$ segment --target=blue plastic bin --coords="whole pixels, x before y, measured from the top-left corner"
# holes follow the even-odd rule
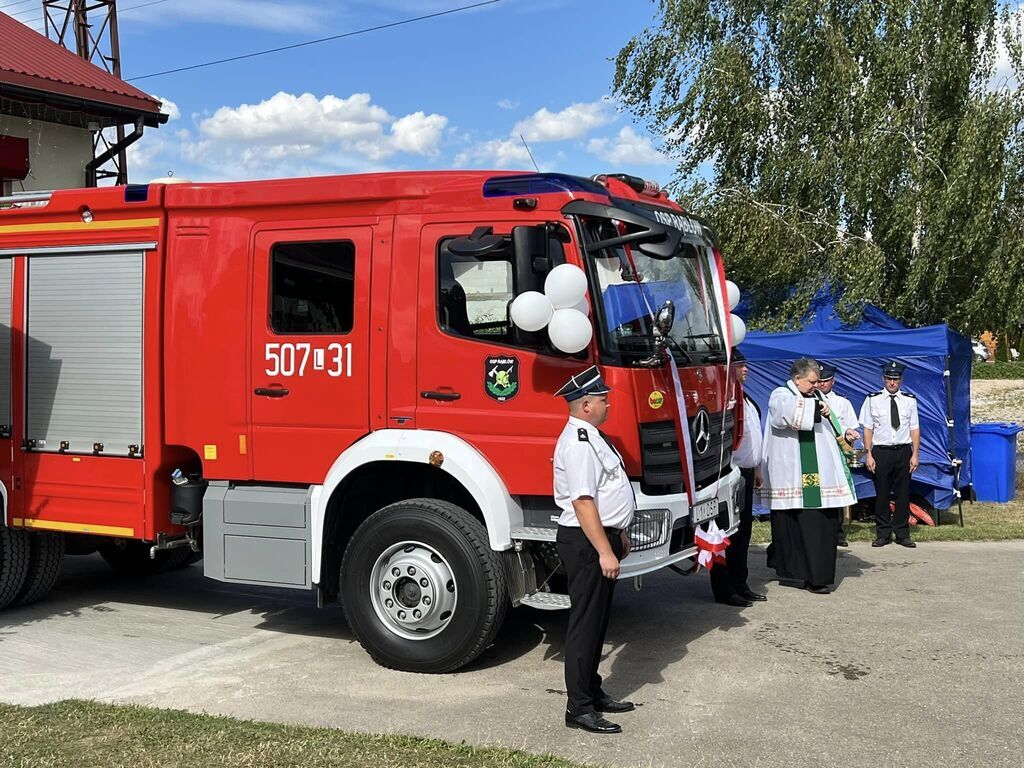
[[[1004,503],[1012,500],[1016,492],[1016,435],[1024,430],[1024,426],[1011,423],[982,423],[971,425],[971,440],[973,484],[977,500]]]

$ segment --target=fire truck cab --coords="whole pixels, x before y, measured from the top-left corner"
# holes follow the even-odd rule
[[[613,390],[607,431],[621,451],[639,506],[621,579],[694,562],[694,528],[713,518],[724,531],[735,529],[742,480],[732,465],[739,389],[726,364],[730,335],[723,263],[710,228],[639,178],[472,172],[396,173],[253,182],[132,185],[0,198],[0,609],[43,598],[57,577],[64,553],[98,553],[129,578],[202,561],[205,575],[220,581],[311,590],[321,605],[340,599],[354,635],[377,662],[403,670],[442,672],[465,666],[492,642],[508,607],[568,608],[554,537],[558,512],[552,497],[552,452],[568,413],[554,393],[571,375],[597,363]],[[525,332],[510,321],[510,303],[524,291],[542,291],[547,273],[564,262],[585,270],[594,339],[577,355],[557,351],[544,331]],[[675,322],[659,324],[656,311],[669,303]]]

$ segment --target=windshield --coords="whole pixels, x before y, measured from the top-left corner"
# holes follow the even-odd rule
[[[675,321],[670,333],[672,350],[680,362],[702,363],[723,353],[725,349],[719,316],[719,298],[714,287],[712,267],[713,253],[709,247],[681,241],[675,255],[668,259],[652,258],[627,245],[606,248],[590,253],[589,265],[592,279],[600,298],[599,325],[604,347],[612,354],[629,356],[650,354],[654,348],[651,315],[669,299],[675,307]],[[585,235],[591,243],[615,237],[619,230],[612,220],[588,219],[583,225]],[[637,274],[632,274],[631,259]]]

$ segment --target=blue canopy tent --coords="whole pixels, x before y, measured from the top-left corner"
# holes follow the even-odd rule
[[[917,396],[921,432],[920,465],[912,480],[911,492],[922,497],[935,509],[950,509],[959,499],[956,486],[963,488],[971,484],[970,425],[970,383],[972,352],[969,341],[943,324],[910,330],[877,308],[868,306],[859,322],[845,330],[830,308],[815,310],[805,331],[789,333],[750,332],[739,347],[751,365],[746,390],[766,414],[770,392],[789,378],[789,367],[793,360],[805,356],[834,364],[838,369],[835,392],[849,399],[858,415],[865,396],[882,388],[881,365],[892,358],[906,365],[903,388]],[[870,498],[875,495],[870,473],[864,468],[853,471],[858,499]]]

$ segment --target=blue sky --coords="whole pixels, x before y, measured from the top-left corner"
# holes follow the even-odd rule
[[[165,101],[173,120],[140,140],[128,162],[133,182],[168,174],[199,180],[241,179],[384,170],[440,168],[532,168],[518,134],[524,133],[541,169],[583,174],[624,171],[668,182],[673,167],[658,151],[658,142],[610,99],[614,55],[631,37],[653,21],[656,8],[652,0],[505,0],[486,7],[305,48],[170,75],[134,80],[135,85]],[[470,4],[473,0],[173,0],[120,0],[122,75],[127,78],[387,23]],[[38,1],[7,9],[38,28]]]

